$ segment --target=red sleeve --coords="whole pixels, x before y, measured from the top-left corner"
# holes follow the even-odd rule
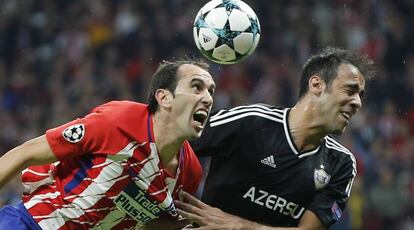
[[[187,141],[184,143],[186,155],[185,153],[184,171],[182,180],[183,182],[183,190],[193,195],[195,194],[199,185],[201,181],[202,175],[202,167],[199,161],[188,142]]]
[[[47,130],[46,135],[48,142],[52,150],[58,159],[62,160],[75,157],[80,155],[89,153],[92,154],[100,153],[109,154],[116,154],[123,145],[124,147],[126,141],[121,134],[120,130],[116,126],[114,122],[116,118],[111,117],[111,109],[100,110],[98,109],[83,118],[77,119],[53,129]]]

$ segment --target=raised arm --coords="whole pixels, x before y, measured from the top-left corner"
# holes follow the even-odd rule
[[[220,209],[209,206],[196,198],[187,193],[183,192],[182,197],[185,202],[180,201],[176,201],[177,212],[182,216],[195,224],[200,226],[199,230],[210,230],[219,229],[223,230],[227,229],[250,230],[325,230],[326,228],[324,225],[314,213],[310,211],[305,212],[300,221],[298,227],[275,227],[267,226],[238,217],[224,212]]]
[[[57,161],[57,159],[51,149],[48,143],[45,135],[32,139],[26,142],[21,145],[16,147],[8,152],[0,158],[0,189],[10,180],[28,166],[33,165],[40,165],[50,163]]]

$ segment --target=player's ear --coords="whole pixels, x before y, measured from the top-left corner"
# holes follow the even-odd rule
[[[309,79],[308,85],[309,87],[309,92],[314,95],[319,95],[323,92],[325,85],[325,84],[322,78],[321,78],[317,75],[312,75]]]
[[[171,102],[173,98],[173,95],[169,90],[165,89],[157,89],[155,93],[155,97],[160,107],[167,108],[171,108]]]

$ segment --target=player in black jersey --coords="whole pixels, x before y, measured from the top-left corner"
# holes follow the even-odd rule
[[[343,133],[351,118],[361,107],[361,102],[365,89],[365,81],[374,75],[373,62],[356,52],[335,48],[328,48],[313,56],[304,65],[300,82],[300,93],[298,102],[291,108],[281,108],[260,104],[241,106],[226,110],[221,110],[211,116],[202,137],[191,144],[198,156],[211,156],[211,163],[203,194],[202,202],[187,194],[183,194],[186,203],[176,201],[180,214],[206,229],[274,229],[270,226],[286,228],[291,227],[298,229],[326,229],[339,220],[348,200],[356,173],[356,162],[351,152],[339,143],[332,135],[338,135]]]

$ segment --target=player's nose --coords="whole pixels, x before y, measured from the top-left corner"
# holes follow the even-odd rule
[[[351,102],[351,106],[357,110],[361,108],[362,106],[362,100],[359,94],[354,94],[356,95],[353,95]]]
[[[205,90],[201,101],[203,101],[201,102],[209,107],[213,104],[213,98],[209,91],[207,90]]]

